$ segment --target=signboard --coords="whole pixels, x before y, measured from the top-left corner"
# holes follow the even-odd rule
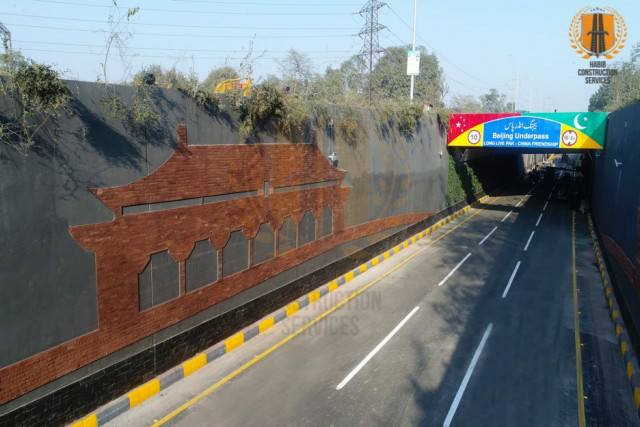
[[[566,150],[589,149],[602,150],[604,146],[607,113],[597,112],[582,113],[577,111],[570,113],[491,113],[469,114],[451,114],[449,125],[448,146],[459,147],[509,148],[522,149],[559,149]]]
[[[420,68],[420,52],[416,50],[409,50],[407,60],[407,76],[418,76]]]

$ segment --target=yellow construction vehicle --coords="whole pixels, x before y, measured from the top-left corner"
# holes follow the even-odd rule
[[[249,96],[250,90],[252,83],[250,79],[244,79],[236,78],[234,79],[228,79],[223,81],[219,83],[215,86],[214,93],[222,94],[230,92],[236,90],[241,92],[243,96]]]

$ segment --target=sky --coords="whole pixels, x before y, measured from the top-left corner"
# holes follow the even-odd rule
[[[454,1],[417,0],[417,43],[438,56],[445,74],[448,100],[457,95],[479,96],[494,87],[506,95],[508,101],[516,101],[517,108],[532,111],[585,111],[590,97],[598,85],[586,85],[576,70],[589,64],[570,48],[568,32],[572,18],[581,9],[588,6],[607,6],[615,8],[624,18],[629,32],[627,46],[616,59],[629,59],[631,45],[640,41],[640,2],[636,0],[612,0],[605,2],[586,3],[582,0]],[[194,71],[202,80],[210,70],[225,65],[238,66],[252,44],[256,62],[255,73],[258,79],[269,74],[279,74],[278,61],[292,48],[305,53],[311,58],[315,71],[321,73],[329,66],[335,67],[361,50],[362,42],[358,35],[365,21],[358,13],[366,1],[337,0],[118,0],[120,14],[126,15],[127,8],[140,7],[139,11],[129,20],[121,19],[119,30],[125,45],[122,50],[113,45],[107,57],[107,77],[110,82],[125,81],[144,66],[156,64],[186,72]],[[101,74],[110,30],[109,17],[113,10],[113,0],[3,0],[0,4],[0,21],[11,31],[13,47],[34,60],[51,65],[69,79],[96,81]],[[386,27],[379,35],[381,47],[410,44],[414,0],[387,0],[387,5],[379,10],[379,22]]]

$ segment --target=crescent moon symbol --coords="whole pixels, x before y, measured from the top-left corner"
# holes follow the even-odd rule
[[[573,123],[575,128],[579,130],[583,130],[586,129],[586,126],[582,126],[580,125],[578,120],[580,116],[580,114],[577,114],[574,119]]]

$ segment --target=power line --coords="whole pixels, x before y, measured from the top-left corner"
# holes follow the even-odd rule
[[[24,52],[25,51],[52,53],[73,54],[81,55],[104,56],[104,53],[99,52],[81,51],[73,51],[53,49],[23,48]],[[166,58],[175,59],[184,59],[190,57],[187,55],[176,56],[158,55],[150,55],[128,54],[117,55],[132,58],[151,58],[162,59]],[[216,56],[218,57],[210,56],[200,56],[196,59],[212,59],[216,60],[235,59],[242,59],[244,56]],[[255,60],[267,60],[282,59],[278,56],[262,56]],[[341,58],[329,57],[331,58],[322,58],[326,61],[341,60]]]
[[[255,30],[287,30],[294,31],[317,30],[335,30],[356,31],[356,28],[350,27],[265,27],[243,26],[222,26],[216,25],[215,29],[232,29]],[[36,15],[16,13],[1,13],[2,15],[11,16],[32,18],[56,20],[64,21],[109,24],[108,21],[92,19],[76,18],[53,16]],[[129,24],[133,26],[138,25],[143,26],[184,28],[203,29],[212,29],[212,25],[186,25],[162,23],[143,23],[130,21]]]
[[[476,80],[481,83],[488,88],[493,87],[493,85],[487,83],[475,76],[470,74],[463,68],[459,66],[450,60],[440,52],[437,52],[435,48],[431,45],[423,38],[419,34],[418,36],[421,41],[435,53],[443,60],[456,68],[464,74],[471,78]],[[411,30],[411,26],[390,6],[388,6],[390,11],[408,28]]]
[[[236,39],[241,38],[237,35],[223,35],[201,34],[178,34],[156,33],[137,32],[125,31],[125,33],[129,33],[133,35],[161,37],[184,38],[206,38],[229,39]],[[307,35],[291,34],[293,35],[253,35],[256,37],[263,39],[289,39],[293,38],[297,39],[304,38],[331,38],[354,37],[357,35],[353,34],[329,34]],[[37,25],[25,24],[7,24],[16,27],[36,28],[43,29],[50,29],[60,31],[99,33],[111,34],[110,31],[99,29],[86,29],[59,27]]]
[[[139,8],[144,11],[156,12],[177,13],[218,15],[263,16],[326,16],[349,15],[349,13],[331,13],[315,12],[311,13],[297,12],[231,12],[219,11],[197,10],[174,9],[152,8]],[[89,4],[69,1],[55,0],[33,0],[42,3],[68,5],[83,7],[104,8],[112,9],[114,5],[105,5]],[[120,5],[123,7],[130,7],[128,6]],[[134,8],[138,6],[130,6]]]
[[[240,1],[236,2],[212,0],[170,0],[179,3],[195,3],[202,4],[225,5],[240,5],[263,6],[276,6],[299,7],[352,7],[355,3],[287,3],[270,2],[266,3],[262,2],[250,2]]]
[[[196,52],[223,53],[236,53],[240,50],[225,50],[203,49],[167,48],[153,47],[142,47],[130,46],[130,50],[142,50],[165,51]],[[25,44],[39,44],[61,46],[88,47],[89,48],[104,48],[105,45],[76,43],[52,42],[44,41],[22,40],[14,40],[15,42]],[[305,53],[347,53],[352,52],[352,50],[305,50]],[[290,50],[267,50],[272,53],[286,53]]]

